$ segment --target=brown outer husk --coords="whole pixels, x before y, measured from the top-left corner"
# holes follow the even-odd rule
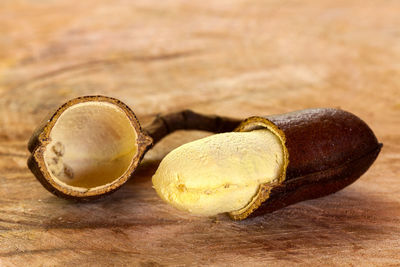
[[[38,127],[34,132],[28,143],[28,148],[31,154],[28,159],[28,166],[40,183],[49,191],[57,196],[69,199],[79,200],[83,201],[96,199],[109,194],[120,188],[129,178],[140,162],[146,151],[152,146],[152,139],[144,134],[136,117],[132,110],[122,102],[114,98],[102,96],[86,96],[73,99],[63,105],[47,120]],[[87,101],[102,102],[108,102],[116,105],[124,111],[136,130],[137,138],[138,151],[127,171],[119,178],[114,182],[109,184],[109,186],[95,190],[82,192],[73,190],[71,188],[63,187],[55,182],[54,182],[47,169],[44,162],[43,155],[46,145],[50,142],[49,137],[52,128],[60,115],[68,108],[78,103],[89,102]]]
[[[241,210],[229,213],[232,219],[239,220],[265,214],[298,202],[328,195],[342,189],[357,180],[372,164],[380,152],[382,144],[379,144],[374,134],[367,124],[356,116],[346,111],[335,109],[310,109],[279,115],[264,117],[252,117],[244,121],[235,131],[249,131],[266,127],[271,128],[271,124],[281,131],[272,131],[282,140],[286,140],[281,144],[288,150],[289,164],[282,171],[284,178],[274,183],[261,185],[255,198],[248,206]]]

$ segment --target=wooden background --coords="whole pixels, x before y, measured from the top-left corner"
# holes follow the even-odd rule
[[[136,265],[140,266],[185,265],[241,266],[334,265],[365,266],[400,265],[400,11],[400,1],[356,0],[270,0],[166,1],[92,0],[78,1],[56,0],[0,0],[0,265],[43,266]],[[142,166],[122,189],[104,200],[89,204],[79,204],[59,199],[44,190],[26,167],[27,152],[26,143],[33,129],[51,109],[74,97],[89,94],[102,94],[119,98],[130,106],[144,123],[157,113],[189,108],[202,112],[241,117],[279,113],[311,107],[339,107],[357,114],[368,123],[384,146],[380,156],[372,167],[359,181],[342,191],[330,196],[297,204],[266,216],[235,223],[223,215],[213,218],[194,217],[175,210],[162,202],[151,187],[150,179],[162,157],[173,148],[183,143],[207,135],[199,132],[176,133],[165,140],[148,153]]]

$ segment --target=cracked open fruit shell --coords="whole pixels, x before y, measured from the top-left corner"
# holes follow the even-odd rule
[[[147,150],[151,147],[152,139],[144,133],[135,115],[131,109],[119,100],[113,98],[101,96],[86,96],[73,99],[63,105],[35,131],[30,140],[28,146],[31,154],[28,160],[28,166],[43,186],[52,193],[62,198],[85,200],[95,199],[113,192],[126,182],[141,160]],[[68,151],[63,147],[68,145]]]
[[[348,112],[338,109],[322,108],[320,109],[308,109],[285,114],[262,117],[252,117],[243,121],[235,131],[250,131],[258,129],[267,128],[278,136],[282,143],[285,160],[281,175],[277,182],[260,185],[257,193],[247,206],[237,211],[228,213],[234,220],[239,220],[260,215],[271,212],[301,201],[325,196],[338,191],[349,185],[359,178],[372,165],[379,153],[382,146],[366,123],[356,116]]]

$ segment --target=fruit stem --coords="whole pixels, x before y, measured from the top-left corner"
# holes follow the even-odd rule
[[[144,132],[153,139],[153,145],[169,134],[177,130],[196,130],[207,131],[215,133],[231,132],[240,124],[242,120],[238,119],[213,115],[206,115],[195,112],[191,110],[183,110],[178,112],[170,113],[163,115],[158,115],[151,123],[144,127]]]

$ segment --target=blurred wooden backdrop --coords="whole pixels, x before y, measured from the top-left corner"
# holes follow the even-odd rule
[[[308,265],[400,265],[400,2],[395,0],[329,0],[186,1],[172,0],[164,1],[94,0],[78,1],[56,0],[0,0],[0,265],[80,266],[99,265],[137,265],[147,266],[170,265],[261,266]],[[203,112],[240,117],[278,113],[312,107],[339,107],[359,115],[372,127],[384,147],[376,163],[359,181],[341,192],[321,199],[304,202],[265,216],[241,222],[233,222],[223,215],[213,218],[198,218],[177,211],[161,202],[151,187],[150,179],[160,160],[171,149],[183,143],[207,135],[197,132],[174,134],[155,147],[146,157],[143,165],[124,188],[104,200],[90,204],[78,204],[58,199],[43,189],[26,167],[27,152],[26,143],[33,129],[49,111],[71,98],[88,94],[103,94],[121,99],[134,110],[142,122],[148,121],[154,114],[188,108]]]

